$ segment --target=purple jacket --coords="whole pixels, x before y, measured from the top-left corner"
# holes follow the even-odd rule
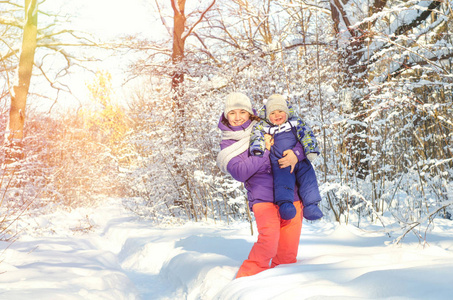
[[[248,150],[247,150],[230,160],[227,166],[228,171],[234,179],[244,183],[247,193],[250,208],[251,210],[254,204],[264,202],[274,202],[273,191],[273,179],[269,156],[270,152],[266,150],[262,157],[258,156],[250,156]],[[251,122],[250,120],[240,126],[226,126],[221,122],[226,118],[222,115],[218,124],[218,128],[223,131],[235,131],[242,130],[248,127]],[[297,143],[293,150],[300,162],[306,158],[301,144]],[[237,141],[234,140],[222,140],[220,144],[221,150],[231,145]],[[300,200],[297,193],[297,189],[295,189],[295,200]]]

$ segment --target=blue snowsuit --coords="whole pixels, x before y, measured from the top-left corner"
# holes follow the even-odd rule
[[[304,207],[304,217],[308,220],[317,220],[323,216],[323,215],[317,204],[322,200],[320,194],[315,172],[311,163],[307,158],[297,163],[292,174],[290,173],[291,167],[281,168],[278,163],[278,159],[282,158],[285,150],[292,149],[298,141],[303,145],[306,153],[311,152],[319,153],[316,140],[310,128],[298,117],[294,117],[292,107],[288,105],[290,112],[287,122],[279,126],[273,125],[263,118],[261,122],[257,123],[252,131],[251,144],[250,151],[252,155],[262,155],[262,151],[265,133],[272,135],[274,139],[274,144],[271,148],[270,154],[270,158],[274,182],[274,195],[275,203],[280,206],[285,202],[293,202],[295,184],[298,183],[298,192]],[[266,116],[265,106],[260,113],[260,116]]]
[[[280,126],[280,132],[277,126],[270,128],[270,132],[274,137],[274,144],[271,149],[270,154],[270,158],[274,181],[274,195],[275,203],[280,206],[284,202],[293,202],[294,196],[294,188],[297,181],[298,187],[298,192],[304,206],[304,217],[308,220],[315,220],[321,218],[323,215],[317,204],[322,200],[320,194],[315,172],[311,163],[307,158],[302,161],[298,162],[295,166],[293,173],[290,173],[291,167],[280,168],[278,160],[283,157],[283,152],[288,149],[292,149],[298,141],[296,137],[295,127],[289,121]]]

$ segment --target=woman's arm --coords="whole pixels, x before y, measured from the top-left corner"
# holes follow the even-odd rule
[[[262,157],[258,156],[244,156],[248,154],[247,153],[239,155],[231,159],[227,166],[227,170],[235,180],[237,180],[241,182],[245,182],[247,180],[257,172],[264,166],[269,163],[269,154],[270,152],[266,150]]]

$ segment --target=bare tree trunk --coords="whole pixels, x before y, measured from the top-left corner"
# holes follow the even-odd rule
[[[9,118],[8,129],[6,135],[6,139],[10,146],[14,147],[20,144],[24,136],[24,129],[26,102],[29,89],[32,72],[37,41],[37,26],[38,4],[37,0],[25,0],[25,22],[23,30],[23,38],[18,69],[17,82],[13,87],[11,93],[11,104]],[[10,159],[15,157],[9,157]]]
[[[186,0],[171,0],[171,5],[174,13],[173,24],[173,35],[172,58],[173,72],[171,76],[172,102],[172,110],[175,116],[174,127],[176,135],[175,141],[177,150],[173,154],[173,166],[176,171],[179,188],[186,194],[184,198],[192,199],[191,194],[189,180],[187,170],[181,168],[177,161],[184,151],[184,143],[186,132],[184,125],[186,110],[184,96],[185,98],[184,83],[184,73],[185,43],[186,39],[192,32],[198,23],[203,19],[205,14],[211,9],[215,2],[215,0],[209,6],[200,16],[199,20],[196,22],[186,31],[186,23],[185,6]],[[198,222],[197,209],[193,200],[190,204],[191,211],[189,217],[194,216]],[[175,201],[176,204],[183,207],[185,199]]]
[[[367,129],[361,124],[366,116],[366,108],[362,104],[365,96],[367,72],[368,68],[367,63],[362,61],[365,51],[367,38],[372,38],[369,34],[369,27],[376,21],[361,24],[358,28],[353,28],[347,12],[343,7],[343,3],[350,1],[331,0],[330,4],[331,8],[331,14],[334,25],[334,29],[339,36],[341,33],[340,24],[347,28],[349,36],[349,42],[342,54],[345,75],[343,85],[350,99],[351,108],[348,112],[356,115],[355,120],[360,122],[347,127],[351,137],[346,142],[345,146],[351,150],[351,163],[359,178],[363,178],[370,173],[368,164],[364,159],[368,150],[366,138],[362,138]],[[369,16],[379,12],[385,7],[387,0],[375,0],[369,7]]]
[[[201,14],[199,20],[196,22],[186,31],[186,23],[185,6],[186,0],[171,0],[172,8],[174,12],[173,40],[172,53],[172,58],[173,70],[171,87],[173,92],[173,110],[176,114],[176,123],[180,124],[180,131],[181,137],[184,137],[184,129],[182,120],[184,120],[185,114],[185,110],[183,98],[184,96],[184,90],[183,86],[184,80],[184,69],[182,66],[185,56],[184,52],[185,50],[185,40],[192,32],[196,26],[204,17],[207,12],[212,8],[216,1],[214,0],[212,2]]]
[[[184,81],[184,72],[183,65],[185,40],[184,35],[186,18],[185,13],[185,4],[186,0],[171,0],[171,4],[174,12],[173,25],[173,35],[172,58],[173,72],[171,76],[172,101],[171,106],[174,113],[174,131],[176,134],[174,141],[176,144],[176,150],[173,154],[173,167],[177,174],[176,178],[178,187],[183,194],[182,199],[175,200],[175,204],[181,207],[185,207],[185,202],[187,198],[190,198],[185,187],[188,187],[186,171],[180,167],[177,161],[183,152],[183,141],[185,133],[183,122],[185,113],[184,100],[183,101],[184,93],[183,85]],[[187,216],[191,219],[195,211],[193,202],[188,204]]]
[[[184,12],[185,8],[185,0],[172,0],[172,5],[174,13],[173,41],[172,54],[172,63],[176,68],[174,71],[172,78],[172,86],[173,90],[177,90],[182,82],[184,81],[184,74],[179,68],[178,64],[182,62],[184,58],[184,53],[185,39],[184,34],[186,17]]]
[[[183,99],[184,93],[183,89],[184,75],[184,71],[182,67],[182,63],[184,59],[185,36],[184,35],[186,18],[185,13],[185,4],[186,0],[172,0],[172,6],[174,13],[173,41],[172,54],[172,60],[173,68],[172,81],[171,85],[173,94],[173,110],[175,113],[176,118],[175,123],[177,127],[176,129],[182,138],[184,135],[184,128],[182,120],[184,119],[184,105]]]

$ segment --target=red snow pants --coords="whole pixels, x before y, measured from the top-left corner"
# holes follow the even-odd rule
[[[294,202],[297,212],[295,217],[290,220],[285,220],[281,219],[278,210],[278,206],[273,203],[258,203],[252,206],[259,234],[257,242],[253,246],[249,254],[248,259],[243,262],[235,278],[253,275],[281,264],[288,264],[297,262],[297,255],[300,238],[303,217],[302,212],[301,201]]]

